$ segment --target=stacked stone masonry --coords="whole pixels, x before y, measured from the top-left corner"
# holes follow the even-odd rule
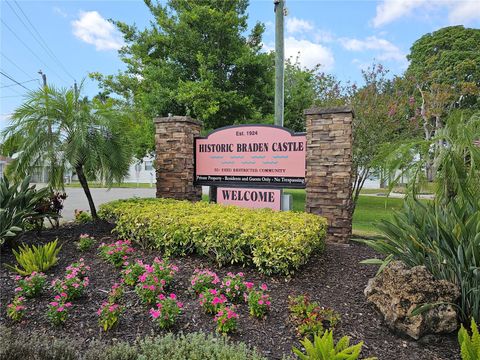
[[[158,118],[154,119],[156,130],[155,138],[156,144],[156,156],[157,182],[156,197],[195,201],[201,200],[201,186],[193,186],[194,166],[194,138],[200,135],[202,123],[187,116],[171,116]]]
[[[306,211],[326,217],[329,223],[329,227],[327,240],[331,242],[347,242],[352,233],[351,202],[352,180],[352,129],[353,113],[351,109],[346,107],[323,109],[315,108],[306,110],[307,151],[306,188]]]

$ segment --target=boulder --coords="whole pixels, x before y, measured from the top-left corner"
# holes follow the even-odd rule
[[[454,332],[458,327],[457,314],[455,307],[447,303],[455,303],[460,295],[458,286],[445,280],[435,280],[423,265],[409,268],[402,262],[394,261],[385,267],[383,271],[374,278],[370,279],[364,293],[368,302],[372,303],[379,311],[390,328],[418,340],[423,334],[433,334]],[[443,304],[433,306],[432,308],[418,315],[410,316],[412,312],[417,306],[425,304],[434,304],[439,302]]]

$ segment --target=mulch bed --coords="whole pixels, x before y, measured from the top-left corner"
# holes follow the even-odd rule
[[[387,329],[371,306],[366,303],[363,292],[369,278],[374,277],[375,267],[358,264],[362,260],[376,256],[372,250],[355,242],[348,245],[328,245],[324,253],[313,257],[299,272],[290,278],[262,276],[255,269],[230,266],[218,269],[208,259],[192,256],[171,259],[180,268],[175,279],[174,290],[185,305],[183,314],[172,332],[215,332],[215,324],[212,317],[204,314],[198,302],[188,291],[190,278],[195,268],[212,268],[221,278],[228,272],[244,271],[246,280],[260,284],[265,281],[271,290],[272,310],[265,321],[257,320],[249,316],[246,305],[239,306],[239,331],[230,337],[235,341],[241,341],[255,347],[267,357],[273,359],[281,359],[283,355],[290,355],[292,346],[300,347],[294,327],[288,319],[287,296],[308,293],[312,299],[324,306],[332,308],[341,314],[341,321],[335,332],[337,336],[349,335],[354,343],[364,340],[363,356],[376,356],[380,359],[410,360],[415,359],[459,359],[459,352],[455,334],[438,336],[428,336],[419,341],[403,338]],[[66,266],[82,257],[92,269],[89,275],[90,285],[85,296],[74,301],[69,313],[69,318],[63,327],[53,327],[46,318],[47,303],[54,297],[51,290],[45,292],[41,297],[27,300],[28,313],[21,323],[12,323],[6,316],[6,306],[12,298],[14,290],[14,275],[4,267],[5,263],[15,263],[10,249],[3,249],[0,262],[0,324],[5,325],[21,333],[39,332],[65,339],[71,337],[79,339],[85,344],[95,339],[108,342],[119,340],[132,342],[138,337],[162,333],[149,318],[148,307],[141,304],[133,291],[125,295],[126,310],[118,327],[106,333],[99,328],[96,311],[106,298],[106,293],[114,282],[120,279],[119,271],[96,256],[96,248],[101,241],[110,242],[116,239],[111,234],[112,225],[105,223],[82,225],[67,225],[56,230],[45,231],[38,237],[33,233],[28,234],[21,240],[35,243],[53,240],[58,237],[63,246],[59,258],[59,264],[48,273],[50,280],[56,277],[62,277]],[[79,253],[74,244],[81,233],[87,233],[100,240],[94,248],[84,253]],[[161,253],[136,249],[134,256],[148,263]]]

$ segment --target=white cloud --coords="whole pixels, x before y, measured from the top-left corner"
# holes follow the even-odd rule
[[[452,24],[467,24],[480,19],[480,1],[476,0],[477,1],[470,1],[460,2],[450,11],[449,16],[449,22]]]
[[[377,28],[409,15],[430,15],[434,9],[445,9],[448,13],[448,19],[451,24],[467,24],[480,19],[480,2],[477,0],[445,0],[441,1],[437,0],[383,0],[376,8],[376,14],[372,21],[372,25]]]
[[[339,39],[342,46],[347,50],[357,52],[372,51],[376,51],[376,59],[383,61],[391,60],[401,62],[406,62],[406,57],[404,53],[395,45],[389,41],[384,39],[378,38],[375,36],[370,36],[363,40],[352,38],[343,38]]]
[[[73,32],[75,36],[86,43],[95,45],[97,51],[108,50],[119,50],[123,45],[123,40],[121,35],[115,27],[115,26],[102,17],[97,11],[90,11],[86,12],[80,12],[79,19],[72,21]]]
[[[312,68],[318,64],[320,64],[323,70],[329,70],[333,68],[335,60],[331,50],[323,45],[306,40],[300,40],[293,37],[287,37],[285,40],[285,57],[294,60],[298,57],[298,59],[301,65],[308,68]]]
[[[310,21],[301,19],[294,17],[287,17],[286,20],[286,29],[287,33],[291,34],[296,33],[301,33],[310,32],[314,29],[314,25]]]

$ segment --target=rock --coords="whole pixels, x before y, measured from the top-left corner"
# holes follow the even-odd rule
[[[454,303],[459,298],[460,294],[458,286],[445,280],[435,280],[423,265],[409,268],[401,261],[393,261],[378,275],[374,278],[370,279],[364,293],[368,302],[373,303],[382,315],[386,323],[390,328],[418,340],[423,334],[433,334],[454,332],[458,327],[457,313],[455,308],[447,303]],[[444,304],[437,305],[421,314],[414,316],[410,316],[411,312],[419,305],[437,303],[442,301]]]

